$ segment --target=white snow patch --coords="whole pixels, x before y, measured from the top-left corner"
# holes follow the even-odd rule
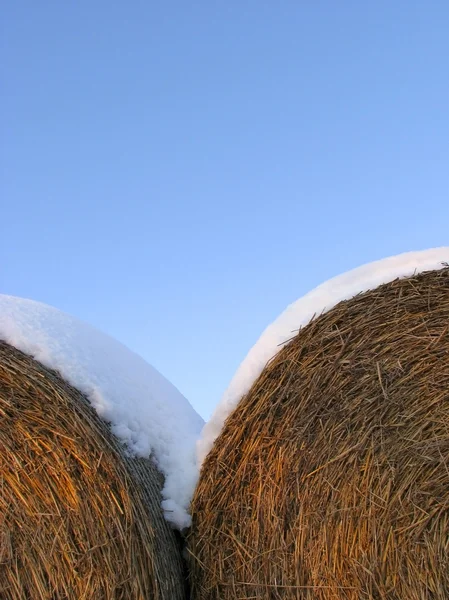
[[[405,277],[425,271],[441,269],[443,263],[449,262],[449,246],[429,250],[405,253],[359,267],[329,280],[290,305],[271,325],[267,327],[241,364],[210,419],[205,425],[197,445],[198,462],[200,466],[220,433],[226,419],[236,407],[243,396],[247,393],[270,359],[278,353],[284,343],[291,339],[295,331],[308,324],[314,317],[326,312],[341,301],[349,299],[360,293],[373,289],[382,284],[390,282],[399,277]]]
[[[167,520],[180,529],[191,525],[188,509],[197,478],[195,445],[204,422],[180,392],[155,369],[139,356],[120,343],[83,322],[47,305],[33,301],[0,294],[0,338],[20,350],[32,356],[46,366],[60,372],[63,378],[87,396],[99,416],[111,423],[112,432],[122,441],[126,443],[131,453],[141,457],[152,457],[158,468],[165,477],[162,505]]]

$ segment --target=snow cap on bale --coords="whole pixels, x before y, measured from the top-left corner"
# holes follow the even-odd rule
[[[293,303],[271,324],[267,327],[241,364],[211,417],[204,427],[197,445],[198,459],[200,466],[221,431],[226,419],[236,407],[242,397],[246,394],[269,360],[273,358],[298,329],[305,326],[315,317],[331,309],[340,302],[351,298],[358,294],[375,288],[384,283],[390,282],[399,277],[407,277],[421,272],[440,268],[449,261],[449,247],[442,247],[428,250],[409,252],[367,264],[330,279]]]
[[[85,323],[50,306],[33,301],[0,294],[0,339],[31,356],[48,368],[58,371],[67,382],[85,395],[99,416],[110,424],[112,432],[121,442],[125,443],[130,453],[138,457],[151,458],[164,477],[163,498],[162,504],[166,518],[176,528],[182,529],[190,525],[190,518],[187,510],[197,477],[195,446],[203,421],[179,391],[155,369],[139,356],[114,339]]]
[[[449,266],[449,248],[402,256],[359,270],[325,285],[294,305],[279,321],[282,327],[268,330],[252,351],[251,369],[239,371],[233,391],[236,407],[231,411],[204,461],[192,504],[192,525],[188,540],[192,598],[196,600],[224,600],[266,598],[289,600],[358,600],[362,598],[394,598],[398,600],[446,600],[449,596],[449,334]],[[261,371],[251,386],[252,376]],[[367,274],[365,280],[353,275]]]
[[[202,421],[182,395],[155,370],[139,357],[117,342],[87,325],[52,308],[31,301],[0,295],[0,598],[10,600],[116,599],[185,600],[187,591],[180,541],[172,526],[185,527],[190,521],[187,509],[196,476],[195,444]]]

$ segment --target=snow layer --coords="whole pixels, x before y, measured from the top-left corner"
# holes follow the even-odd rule
[[[86,395],[101,418],[111,423],[113,433],[126,444],[132,454],[142,457],[152,457],[158,468],[165,475],[165,485],[162,492],[162,505],[167,520],[180,529],[190,525],[190,517],[187,511],[197,478],[195,444],[204,422],[178,390],[157,371],[136,354],[117,341],[86,324],[52,307],[29,300],[4,295],[0,295],[0,338],[33,357],[44,365],[60,372],[64,379]]]
[[[339,302],[353,297],[359,293],[373,289],[384,283],[388,283],[399,277],[406,277],[423,271],[440,269],[443,263],[449,262],[449,246],[424,251],[410,252],[367,264],[329,280],[292,304],[266,329],[241,364],[210,419],[204,427],[197,445],[198,463],[201,464],[220,433],[226,419],[249,389],[260,374],[268,361],[279,351],[284,343],[291,339],[295,331],[308,324],[313,318],[331,309]]]

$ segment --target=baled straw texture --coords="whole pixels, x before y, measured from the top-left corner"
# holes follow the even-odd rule
[[[6,343],[0,342],[0,597],[4,600],[119,600],[169,600],[185,598],[181,554],[175,535],[164,520],[160,504],[161,477],[149,460],[129,458],[84,397],[56,374]]]
[[[398,280],[343,302],[302,329],[272,360],[229,418],[205,462],[192,504],[193,522],[189,542],[193,600],[260,599],[355,599],[448,600],[449,590],[449,268],[402,280]]]

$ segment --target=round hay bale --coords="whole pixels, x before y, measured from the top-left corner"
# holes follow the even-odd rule
[[[192,528],[189,538],[192,596],[196,600],[257,599],[362,599],[441,600],[449,598],[449,268],[445,268],[385,284],[341,303],[308,324],[273,358],[230,416],[204,463],[192,504]]]
[[[128,457],[124,446],[117,441],[83,395],[63,380],[59,375],[8,344],[0,341],[0,598],[7,600],[50,600],[153,599],[168,600],[185,598],[183,569],[180,548],[175,534],[165,521],[160,504],[162,478],[151,461]]]

